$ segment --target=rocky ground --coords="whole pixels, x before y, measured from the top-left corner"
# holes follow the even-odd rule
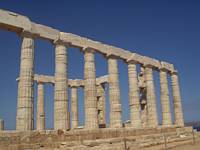
[[[87,130],[83,130],[63,131],[58,130],[36,131],[27,132],[5,131],[0,134],[0,150],[89,150],[87,149],[94,150],[140,150],[161,150],[165,149],[165,144],[170,149],[177,147],[180,145],[185,145],[182,149],[189,150],[196,149],[200,150],[200,143],[194,144],[188,144],[194,141],[199,142],[200,140],[200,135],[196,132],[192,132],[192,127],[185,127],[183,128],[172,128],[152,129],[134,130],[130,128],[122,129]]]
[[[200,142],[199,142],[195,144],[189,144],[180,146],[172,149],[173,150],[200,150]]]

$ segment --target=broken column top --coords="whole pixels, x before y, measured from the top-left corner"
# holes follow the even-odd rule
[[[171,65],[164,65],[159,61],[155,59],[145,56],[140,55],[135,53],[133,53],[124,49],[109,45],[99,42],[83,37],[70,33],[68,33],[62,32],[56,29],[51,28],[51,27],[36,23],[31,21],[28,17],[15,13],[9,11],[1,10],[0,8],[0,28],[10,31],[15,32],[19,34],[20,33],[27,32],[31,34],[36,38],[39,38],[51,41],[51,42],[58,41],[58,40],[68,44],[69,45],[73,47],[77,47],[81,49],[90,48],[106,56],[108,56],[112,55],[117,57],[127,62],[132,61],[134,61],[142,65],[149,65],[153,67],[156,69],[164,68],[170,72],[174,72],[174,68],[172,64],[166,62],[166,63]]]

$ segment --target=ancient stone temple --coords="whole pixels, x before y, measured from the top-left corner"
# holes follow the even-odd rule
[[[104,139],[117,138],[149,134],[159,134],[165,132],[170,132],[177,133],[178,130],[185,133],[186,129],[184,125],[183,115],[179,82],[179,75],[173,64],[137,54],[117,47],[108,45],[69,33],[62,32],[47,26],[35,23],[28,18],[24,16],[11,12],[0,10],[0,28],[8,31],[17,33],[22,40],[21,47],[21,59],[19,76],[17,80],[18,84],[17,110],[16,121],[16,134],[20,132],[19,137],[27,133],[33,133],[32,137],[37,136],[34,134],[39,133],[44,136],[50,134],[55,135],[59,130],[59,134],[67,135],[48,142],[53,142],[73,141],[100,139]],[[41,39],[49,41],[55,49],[55,76],[39,75],[34,72],[34,43],[35,39]],[[122,121],[122,114],[123,110],[121,104],[119,79],[118,60],[123,60],[127,65],[128,70],[129,94],[130,123],[124,125]],[[83,52],[84,58],[84,78],[72,80],[68,78],[68,48],[73,47],[79,48]],[[44,94],[45,96],[44,85],[51,84],[54,88],[54,130],[46,130],[45,125]],[[95,57],[95,53],[100,53],[107,59],[108,65],[108,74],[101,77],[96,77]],[[84,100],[85,122],[83,128],[79,128],[78,111],[78,89],[84,88]],[[154,72],[159,72],[160,78],[160,92],[161,108],[162,112],[158,112],[156,104],[158,98],[156,95]],[[105,103],[106,100],[105,91],[108,90],[109,100],[109,113],[110,119],[109,123],[106,122]],[[33,108],[34,94],[33,90],[34,84],[37,84],[37,108]],[[3,131],[3,121],[0,120],[0,136],[9,135],[10,131]],[[170,110],[169,86],[171,86],[173,98],[172,102],[174,111]],[[162,113],[162,124],[159,124],[158,117],[158,113]],[[70,87],[71,95],[70,101],[68,98],[68,90]],[[68,104],[71,100],[71,112],[69,111]],[[36,120],[34,120],[34,111],[37,110]],[[108,89],[105,89],[105,84],[108,84]],[[36,121],[36,127],[34,130],[34,121]],[[23,141],[21,145],[23,148]],[[34,139],[31,141],[34,143]]]

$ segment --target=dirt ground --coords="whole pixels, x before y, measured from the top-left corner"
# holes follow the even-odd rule
[[[199,142],[195,144],[190,144],[177,147],[172,149],[173,150],[200,150],[200,142]]]

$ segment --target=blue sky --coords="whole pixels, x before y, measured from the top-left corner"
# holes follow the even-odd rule
[[[200,63],[200,46],[199,42],[200,36],[200,21],[199,17],[200,13],[200,2],[193,0],[189,1],[183,0],[167,0],[163,1],[157,0],[100,0],[86,0],[82,1],[74,0],[62,0],[56,1],[48,0],[20,1],[5,0],[0,2],[0,8],[18,13],[29,17],[32,21],[53,27],[59,30],[76,34],[109,44],[117,46],[137,53],[173,63],[180,73],[180,81],[183,104],[185,121],[200,120],[200,94],[199,89],[200,77],[200,71],[199,67]],[[19,70],[20,48],[21,39],[17,34],[0,30],[0,84],[0,117],[5,120],[6,129],[15,129],[15,121],[17,97],[17,83],[15,79],[18,77]],[[42,74],[54,75],[54,47],[50,42],[41,40],[35,40],[35,73]],[[121,98],[123,110],[123,120],[129,120],[128,97],[128,83],[127,66],[124,62],[119,61],[120,82],[121,92]],[[68,60],[69,64],[69,78],[83,78],[83,54],[77,49],[70,48],[68,52],[69,56]],[[53,124],[53,89],[52,85],[45,85],[45,105],[47,128],[52,128]],[[107,63],[105,58],[100,54],[96,54],[96,64],[97,76],[99,76],[107,74]],[[84,121],[83,113],[83,91],[79,88],[79,112],[80,126]],[[158,110],[160,115],[159,81],[156,80]],[[158,73],[155,73],[155,79],[158,79]],[[35,97],[37,89],[35,85]],[[106,107],[109,103],[107,98]]]

